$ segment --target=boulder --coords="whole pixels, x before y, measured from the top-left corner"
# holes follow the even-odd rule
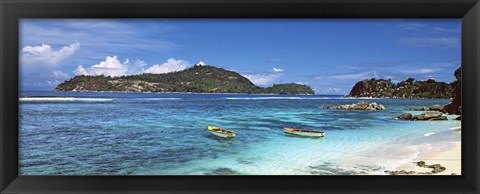
[[[394,171],[390,171],[388,170],[383,172],[390,174],[388,175],[412,175],[416,173],[415,171],[408,171],[404,170]]]
[[[409,120],[430,121],[448,120],[448,119],[445,115],[444,117],[442,112],[431,111],[427,111],[429,112],[425,112],[418,115],[413,116],[409,113],[404,113],[397,117],[396,118],[396,119],[401,120]]]
[[[328,109],[347,110],[366,110],[370,111],[379,110],[383,110],[386,108],[381,104],[379,104],[375,102],[371,103],[369,103],[366,101],[360,101],[360,102],[352,104],[343,105],[335,106],[321,106],[320,108]]]
[[[441,117],[437,117],[429,119],[429,120],[433,121],[438,120],[447,120],[449,119],[445,116],[439,116]]]
[[[412,114],[408,113],[403,113],[403,114],[397,117],[397,119],[402,120],[412,120]]]
[[[442,111],[444,107],[445,106],[438,105],[434,105],[428,109],[431,111]]]
[[[429,111],[430,109],[430,108],[423,106],[424,107],[412,108],[411,108],[407,110],[420,111]]]
[[[446,167],[443,166],[439,164],[428,165],[423,161],[418,161],[420,162],[416,162],[416,165],[420,167],[427,168],[432,168],[431,174],[432,172],[433,174],[442,172],[446,170]],[[428,174],[426,173],[421,173],[424,174]]]
[[[441,117],[443,114],[444,113],[433,111],[428,111],[430,112],[425,112],[418,115],[413,116],[413,120],[429,120],[435,118]]]

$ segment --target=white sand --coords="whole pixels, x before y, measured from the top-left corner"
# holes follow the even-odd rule
[[[423,161],[428,165],[439,164],[447,168],[444,172],[433,174],[436,175],[452,175],[453,172],[457,175],[461,175],[461,142],[456,142],[447,149],[435,153],[431,153],[424,156],[420,156],[410,163],[399,166],[396,170],[402,170],[420,172],[429,172],[433,169],[429,168],[425,168],[417,166],[414,162]]]

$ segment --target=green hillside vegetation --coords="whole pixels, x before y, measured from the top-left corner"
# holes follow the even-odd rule
[[[117,77],[103,76],[87,76],[83,75],[77,76],[57,86],[54,91],[114,91],[137,92],[162,92],[167,93],[171,92],[188,93],[246,93],[250,94],[261,93],[286,94],[314,94],[314,91],[309,86],[291,83],[289,84],[276,84],[271,87],[265,88],[256,86],[248,79],[235,72],[212,66],[195,66],[181,71],[162,74],[143,74]]]

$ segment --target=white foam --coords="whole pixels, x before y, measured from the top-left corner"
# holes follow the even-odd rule
[[[427,132],[429,133],[425,133],[424,136],[427,137],[431,135],[434,135],[436,133],[432,132]]]
[[[228,97],[225,99],[234,100],[273,100],[271,99],[276,100],[278,99],[283,100],[307,100],[324,99],[336,99],[336,98],[322,97],[251,97],[253,98],[245,97]],[[342,97],[340,98],[337,99],[340,99],[344,97]]]
[[[77,101],[82,102],[99,102],[110,101],[114,99],[102,98],[85,98],[67,97],[22,97],[18,99],[21,101],[47,101],[51,102],[60,101],[65,102],[65,101],[69,102],[73,102]]]
[[[137,99],[148,100],[181,100],[181,98],[139,98]]]
[[[456,126],[458,127],[453,127],[449,129],[451,130],[461,130],[461,126]]]

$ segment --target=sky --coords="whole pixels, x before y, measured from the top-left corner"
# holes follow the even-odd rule
[[[147,73],[165,73],[182,70],[197,64],[216,66],[237,72],[251,80],[254,84],[265,87],[278,83],[297,83],[310,85],[317,94],[348,94],[356,82],[369,78],[388,79],[397,82],[413,77],[418,80],[434,79],[438,81],[451,82],[456,78],[452,74],[461,64],[461,19],[455,19],[211,19],[21,19],[20,24],[20,90],[37,90],[46,91],[53,90],[57,85],[78,75],[96,75],[117,76]]]

